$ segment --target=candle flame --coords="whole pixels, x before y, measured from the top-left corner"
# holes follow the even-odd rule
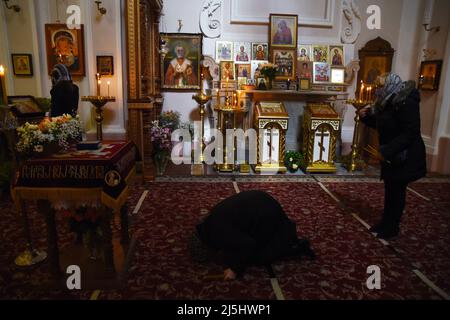
[[[2,65],[0,65],[0,76],[4,76],[5,72],[4,66]]]

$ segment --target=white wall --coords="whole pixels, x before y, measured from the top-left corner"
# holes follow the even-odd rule
[[[16,13],[11,10],[6,10],[3,3],[1,3],[0,14],[6,18],[2,22],[0,34],[1,39],[7,38],[6,44],[0,51],[0,64],[4,64],[8,67],[8,95],[31,95],[45,97],[50,97],[51,83],[47,67],[45,39],[45,23],[65,23],[68,16],[66,12],[69,5],[78,5],[81,9],[81,22],[84,26],[86,66],[86,77],[74,78],[74,82],[80,87],[80,96],[91,95],[95,94],[96,55],[114,55],[115,66],[114,64],[115,73],[113,77],[103,79],[103,95],[107,93],[106,81],[111,81],[111,94],[117,97],[117,102],[108,104],[105,111],[104,130],[105,138],[125,137],[125,129],[123,91],[121,27],[122,23],[122,17],[119,0],[103,0],[102,4],[107,10],[107,14],[103,16],[99,15],[94,1],[68,0],[51,1],[47,0],[15,0],[13,4],[18,4],[22,9],[20,13]],[[29,78],[13,76],[8,59],[11,53],[28,53],[33,55],[35,75]],[[88,130],[95,131],[95,124],[93,114],[93,107],[88,103],[80,101],[79,108],[80,115]]]

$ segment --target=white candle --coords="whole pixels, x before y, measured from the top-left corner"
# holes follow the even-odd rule
[[[102,81],[100,80],[98,80],[98,86],[97,91],[98,91],[97,95],[100,96],[101,96],[101,87]]]
[[[110,81],[107,82],[108,90],[108,98],[110,95],[110,83],[111,85]]]

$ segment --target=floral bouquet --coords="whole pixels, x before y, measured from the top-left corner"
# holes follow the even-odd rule
[[[298,169],[303,167],[304,162],[304,158],[301,153],[294,151],[288,151],[285,156],[285,164],[288,170],[293,173],[298,171]]]
[[[275,77],[278,67],[277,65],[270,63],[266,63],[261,66],[261,68],[260,72],[263,76],[269,78],[267,79],[273,80]]]
[[[171,111],[166,111],[168,112],[163,112],[160,117],[159,124],[161,127],[165,128],[169,128],[172,132],[179,128],[180,126],[180,114],[179,112]]]
[[[169,127],[162,127],[158,121],[153,121],[151,129],[151,139],[153,146],[153,150],[154,162],[158,175],[162,175],[168,162],[169,156],[172,146],[171,136],[172,132]]]
[[[70,115],[64,115],[60,117],[47,118],[37,125],[28,123],[17,129],[19,138],[17,146],[17,151],[21,153],[28,154],[34,153],[37,154],[41,154],[53,147],[59,149],[68,150],[72,142],[79,140],[82,134],[82,127],[78,116],[74,118]]]

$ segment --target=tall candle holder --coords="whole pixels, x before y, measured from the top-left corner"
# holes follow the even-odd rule
[[[352,105],[355,109],[355,119],[354,117],[355,124],[352,145],[352,149],[350,154],[344,158],[344,164],[349,172],[359,171],[363,169],[365,165],[364,161],[360,157],[359,147],[360,139],[360,111],[368,105],[374,103],[374,93],[375,86],[365,84],[362,80],[361,85],[359,91],[359,95],[358,99],[347,100],[347,103]]]
[[[97,123],[97,140],[99,141],[103,141],[102,123],[104,119],[103,112],[103,110],[105,106],[108,102],[115,102],[116,98],[114,97],[102,96],[85,96],[80,100],[90,102],[95,108],[96,113],[96,117],[95,119]]]
[[[213,98],[210,96],[205,94],[203,90],[203,75],[202,73],[201,81],[200,92],[192,97],[192,99],[196,101],[199,106],[199,110],[201,125],[201,133],[200,137],[201,141],[201,149],[200,162],[203,163],[204,161],[204,157],[203,153],[205,148],[204,135],[204,126],[205,114],[205,110],[206,104]]]

